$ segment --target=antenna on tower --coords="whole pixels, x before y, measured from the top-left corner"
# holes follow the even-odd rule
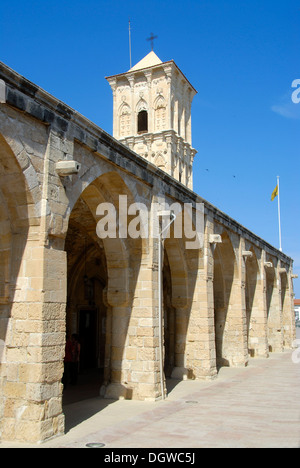
[[[130,69],[132,68],[131,53],[131,30],[130,17],[129,19],[129,48],[130,64]]]

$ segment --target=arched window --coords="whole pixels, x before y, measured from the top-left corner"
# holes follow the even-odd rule
[[[139,133],[148,131],[148,114],[146,110],[141,110],[138,114],[137,130],[138,132]]]

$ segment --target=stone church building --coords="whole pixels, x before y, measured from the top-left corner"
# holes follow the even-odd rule
[[[128,71],[108,78],[113,97],[113,137],[71,108],[0,62],[0,400],[0,436],[2,440],[38,442],[64,433],[63,383],[66,335],[77,333],[81,344],[80,369],[85,374],[95,369],[100,376],[99,393],[103,398],[156,400],[167,397],[166,379],[216,379],[220,366],[246,366],[251,359],[290,349],[295,336],[293,304],[292,259],[254,234],[193,192],[192,168],[195,154],[191,137],[191,107],[196,91],[174,61],[162,62],[153,51]],[[189,248],[190,234],[182,228],[186,220],[184,208],[188,206],[195,237],[197,233],[196,215],[200,206],[201,229],[198,247]],[[141,213],[146,211],[149,228],[157,223],[159,235],[143,235]],[[170,220],[162,236],[164,215]]]

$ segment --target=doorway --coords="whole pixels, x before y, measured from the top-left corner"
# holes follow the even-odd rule
[[[80,356],[80,370],[84,372],[97,367],[97,309],[93,308],[94,309],[80,309],[79,314],[79,333],[81,349]]]
[[[81,400],[99,396],[104,377],[105,352],[106,346],[106,328],[107,308],[104,302],[104,293],[107,283],[106,257],[103,246],[96,234],[96,227],[95,222],[89,209],[83,200],[79,199],[74,208],[70,217],[69,226],[65,246],[67,257],[68,276],[67,287],[66,331],[69,336],[76,334],[80,345],[80,355],[78,364],[76,385],[64,385],[63,401],[65,405]]]

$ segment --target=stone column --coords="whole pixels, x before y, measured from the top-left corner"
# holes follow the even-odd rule
[[[268,341],[267,332],[267,314],[266,305],[264,297],[264,292],[263,279],[259,279],[257,280],[255,296],[256,294],[256,303],[252,310],[253,318],[251,328],[250,345],[250,349],[253,349],[253,357],[269,357]]]
[[[283,342],[284,349],[291,349],[293,340],[296,338],[295,319],[294,307],[293,294],[293,287],[292,283],[291,272],[288,266],[280,266],[279,269],[281,295],[282,313]]]
[[[14,440],[30,442],[42,441],[60,434],[64,433],[64,417],[62,413],[62,388],[63,362],[65,350],[65,334],[66,322],[65,318],[66,298],[66,254],[64,250],[64,217],[68,203],[63,187],[55,170],[56,161],[64,158],[67,153],[71,156],[73,148],[72,143],[68,139],[62,140],[58,133],[49,128],[47,148],[44,157],[44,167],[42,197],[40,208],[40,218],[29,218],[29,227],[26,244],[21,254],[18,249],[17,240],[14,249],[15,260],[21,264],[16,274],[16,289],[12,293],[12,305],[6,340],[6,377],[3,386],[4,405],[2,431],[2,439],[7,440]]]
[[[175,379],[181,380],[185,380],[188,378],[192,378],[192,372],[187,368],[186,361],[186,343],[187,339],[188,319],[189,312],[187,307],[181,307],[177,306],[175,312],[175,320],[174,329],[175,333],[174,354],[174,367],[172,371],[171,377]]]
[[[153,248],[157,249],[155,241],[150,249],[149,257],[143,260],[138,271],[133,273],[137,278],[135,289],[130,306],[111,305],[112,316],[111,337],[111,380],[105,392],[105,398],[117,398],[148,400],[155,400],[161,397],[159,382],[158,347],[158,319],[157,315],[158,305],[158,299],[157,286],[158,278],[157,263],[152,261]]]
[[[190,266],[197,267],[197,269],[189,273],[190,285],[192,275],[194,275],[193,286],[192,291],[190,286],[189,290],[193,293],[188,324],[186,343],[186,366],[189,378],[206,379],[215,378],[217,373],[216,366],[215,338],[214,325],[214,310],[213,287],[213,246],[210,235],[213,229],[213,224],[207,221],[203,249],[198,252],[198,259],[196,259],[196,251],[193,255],[193,260],[190,258],[189,262]]]
[[[264,287],[263,276],[261,273],[264,267],[261,259],[258,261],[253,251],[243,250],[242,254],[244,261],[246,272],[246,303],[248,342],[248,351],[251,357],[268,357],[267,328],[267,316],[266,303],[264,297]]]
[[[282,316],[281,303],[281,293],[279,287],[279,281],[277,267],[274,263],[274,260],[269,260],[264,252],[264,265],[265,285],[267,309],[268,335],[268,344],[270,352],[281,352],[283,349]]]
[[[115,305],[111,307],[111,319],[110,342],[110,350],[109,357],[110,363],[109,382],[104,392],[103,391],[103,387],[101,393],[104,394],[105,398],[122,399],[131,399],[131,393],[128,384],[127,368],[125,360],[128,338],[128,322],[130,314],[130,308],[122,305],[118,306]],[[108,368],[105,375],[108,376]]]
[[[159,277],[157,255],[158,239],[149,239],[149,250],[147,255],[142,261],[138,275],[134,297],[134,301],[132,309],[132,327],[130,328],[129,345],[127,352],[127,359],[130,359],[130,379],[134,397],[138,399],[149,400],[155,400],[160,399],[162,395],[160,383],[159,350],[159,330],[158,307],[158,281]]]
[[[19,274],[19,282],[28,278],[27,287],[16,290],[12,306],[7,341],[6,359],[7,371],[6,381],[3,386],[3,392],[5,400],[2,430],[2,439],[7,440],[14,440],[28,442],[38,442],[64,433],[64,417],[62,413],[62,387],[61,380],[63,372],[63,365],[65,338],[65,309],[66,291],[64,278],[66,277],[66,261],[65,252],[43,246],[38,240],[28,240],[24,253]]]
[[[242,255],[243,243],[240,239],[236,239],[235,255],[238,255],[236,262],[236,266],[234,269],[234,273],[231,290],[228,294],[230,294],[227,315],[227,331],[226,335],[227,347],[227,359],[230,366],[243,366],[247,365],[248,361],[247,336],[246,308],[245,287],[245,272],[242,265],[243,261]]]
[[[210,379],[215,377],[217,373],[216,368],[215,346],[214,337],[213,299],[212,284],[212,277],[203,272],[199,272],[192,304],[187,335],[186,356],[186,366],[189,371],[189,378],[203,379]]]

